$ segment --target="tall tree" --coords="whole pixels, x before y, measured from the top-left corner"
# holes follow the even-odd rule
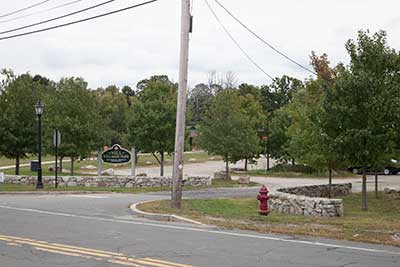
[[[120,92],[116,86],[109,86],[100,94],[98,94],[98,98],[101,116],[102,120],[106,127],[105,137],[107,141],[106,143],[111,146],[115,144],[119,144],[123,146],[128,146],[127,133],[127,119],[129,108],[129,104],[126,100],[126,95]]]
[[[74,162],[79,158],[84,158],[104,144],[104,124],[101,119],[96,95],[87,88],[87,83],[81,78],[64,78],[58,81],[55,95],[47,106],[49,115],[46,118],[48,125],[51,125],[51,131],[47,132],[48,138],[46,139],[50,140],[53,133],[56,129],[60,131],[62,136],[62,141],[58,151],[61,162],[64,157],[71,157],[71,175],[74,175]]]
[[[152,77],[141,84],[141,93],[138,100],[132,104],[132,108],[129,115],[128,128],[128,136],[130,143],[136,147],[140,151],[152,153],[160,164],[160,175],[164,177],[164,157],[165,153],[172,153],[174,149],[175,133],[176,104],[177,94],[177,85],[164,76],[155,76],[164,78],[162,79]],[[158,152],[161,158],[156,157]]]
[[[203,114],[207,108],[210,104],[213,94],[211,89],[208,85],[204,84],[200,83],[202,84],[197,84],[189,93],[188,105],[191,110],[193,117],[192,123],[195,124],[199,122]]]
[[[47,102],[46,94],[51,88],[40,81],[35,81],[30,74],[23,74],[15,77],[11,71],[3,71],[7,78],[2,83],[2,90],[0,94],[0,154],[4,155],[5,157],[15,159],[16,161],[15,174],[19,175],[19,165],[20,159],[25,158],[30,154],[37,152],[37,116],[34,107],[37,101],[41,100]]]
[[[285,75],[280,78],[276,78],[271,85],[265,85],[260,87],[260,99],[264,112],[266,115],[266,121],[263,127],[266,129],[265,133],[268,137],[266,145],[267,147],[267,157],[269,160],[269,154],[272,154],[272,156],[286,161],[290,159],[288,152],[290,137],[288,133],[288,129],[291,123],[289,114],[283,109],[292,102],[293,96],[297,91],[301,90],[304,86],[300,80]]]
[[[285,106],[290,103],[291,103],[294,93],[303,88],[303,84],[300,80],[285,75],[280,78],[276,78],[271,85],[267,85],[261,86],[261,101],[263,108],[265,112],[272,112],[281,108]]]
[[[256,128],[254,119],[250,114],[258,113],[257,107],[253,107],[248,110],[249,100],[245,97],[239,96],[237,90],[223,90],[213,100],[211,107],[206,113],[200,125],[200,142],[203,148],[211,153],[223,156],[226,166],[226,179],[229,179],[229,162],[233,163],[239,160],[254,154],[258,153],[259,147],[259,139]]]
[[[341,69],[332,91],[328,91],[323,106],[324,113],[323,120],[337,135],[335,139],[336,147],[343,160],[355,166],[361,166],[363,171],[362,186],[362,210],[367,210],[366,190],[366,168],[372,166],[383,158],[393,153],[395,146],[394,142],[398,124],[395,120],[398,112],[399,94],[398,95],[400,66],[399,61],[399,53],[388,47],[385,32],[381,31],[371,36],[367,32],[359,31],[357,42],[352,40],[347,41],[346,47],[351,59],[349,67]]]
[[[126,96],[126,100],[129,107],[132,105],[132,98],[135,97],[135,92],[131,87],[126,85],[122,89],[122,93]]]
[[[329,188],[331,188],[332,182],[332,171],[334,167],[338,166],[337,154],[335,152],[335,146],[334,139],[336,133],[326,126],[321,118],[322,107],[321,107],[326,91],[331,90],[337,77],[338,69],[342,67],[340,65],[334,69],[329,66],[330,63],[326,54],[318,56],[312,51],[311,59],[311,63],[318,75],[317,79],[311,79],[306,82],[304,89],[295,94],[293,101],[289,108],[292,120],[292,124],[289,129],[290,140],[291,138],[289,149],[291,155],[301,162],[320,170],[328,170],[329,180]]]

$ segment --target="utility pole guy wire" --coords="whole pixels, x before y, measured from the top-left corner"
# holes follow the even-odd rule
[[[276,48],[271,44],[266,41],[260,36],[251,29],[240,20],[231,12],[223,5],[217,0],[213,0],[222,8],[235,20],[248,31],[263,43],[273,50],[274,51],[289,61],[301,68],[315,75],[317,75],[317,73],[301,64],[296,61]]]

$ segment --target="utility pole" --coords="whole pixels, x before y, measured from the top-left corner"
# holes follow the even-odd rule
[[[176,127],[173,172],[173,184],[171,198],[171,204],[173,208],[181,209],[182,190],[183,168],[184,140],[185,142],[185,122],[186,100],[186,93],[188,85],[188,68],[189,46],[189,36],[191,27],[190,0],[181,0],[181,33],[180,56],[179,79],[179,83],[177,105]]]

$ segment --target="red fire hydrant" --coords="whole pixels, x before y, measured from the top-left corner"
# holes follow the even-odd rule
[[[259,191],[259,194],[257,195],[257,199],[259,202],[259,214],[261,215],[265,215],[265,216],[269,214],[268,204],[268,200],[270,197],[268,194],[269,191],[268,188],[264,185],[263,184]]]

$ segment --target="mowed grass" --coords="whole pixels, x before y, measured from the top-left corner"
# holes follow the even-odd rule
[[[344,203],[345,215],[341,217],[330,218],[297,216],[283,214],[272,212],[267,216],[262,216],[258,215],[258,204],[255,198],[231,199],[184,200],[182,210],[178,211],[171,209],[169,201],[160,201],[142,204],[139,208],[145,211],[157,213],[168,213],[183,216],[206,223],[233,229],[234,228],[264,232],[269,232],[318,236],[332,238],[400,246],[400,199],[392,196],[380,193],[378,199],[375,198],[373,193],[368,193],[368,206],[369,210],[366,212],[361,212],[361,194],[354,194],[349,196],[343,197]]]
[[[11,166],[15,165],[15,159],[9,159],[5,157],[0,157],[0,167],[5,166]],[[27,158],[21,159],[20,160],[20,164],[26,164],[30,163],[31,160],[37,160],[37,156],[32,155]],[[54,160],[54,156],[48,155],[46,155],[42,157],[42,161],[50,161]]]

